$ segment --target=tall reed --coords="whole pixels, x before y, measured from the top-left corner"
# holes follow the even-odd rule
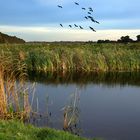
[[[29,116],[30,111],[30,107],[28,99],[28,89],[26,88],[24,83],[27,71],[26,70],[26,65],[19,60],[19,56],[18,55],[13,56],[10,51],[6,51],[6,52],[1,51],[0,60],[0,118],[2,119],[6,119],[15,118],[24,119]]]
[[[140,69],[140,43],[121,44],[117,43],[100,44],[92,43],[64,43],[58,42],[60,43],[29,44],[28,43],[23,45],[7,45],[8,51],[10,51],[12,56],[15,57],[15,55],[20,55],[20,60],[24,62],[27,66],[28,71],[47,72],[60,72],[64,73],[69,72],[109,72],[107,71],[116,72],[126,72],[139,71]],[[6,53],[5,45],[0,45],[0,51],[2,48]]]

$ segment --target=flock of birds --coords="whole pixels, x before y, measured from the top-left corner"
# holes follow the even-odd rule
[[[87,20],[91,20],[90,21],[95,23],[100,24],[99,22],[94,19],[92,15],[93,11],[92,7],[85,8],[83,6],[81,9],[86,11],[87,9],[87,15],[83,17]],[[70,28],[74,27],[82,29],[85,29],[80,25],[75,24],[73,25],[69,25]],[[90,29],[95,32],[97,31],[92,27],[90,25],[89,28]],[[75,5],[79,6],[81,5],[77,2],[74,2]],[[59,5],[56,6],[59,8],[63,8],[63,6]],[[64,27],[63,24],[60,24],[61,27]]]

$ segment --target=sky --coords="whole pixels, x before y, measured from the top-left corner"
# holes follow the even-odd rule
[[[140,32],[140,0],[0,0],[0,32],[6,33],[10,35],[17,36],[27,41],[88,41],[90,40],[95,41],[101,39],[109,39],[116,40],[125,35],[129,35],[131,38],[136,39],[136,37]],[[82,6],[88,9],[88,7],[92,7],[93,11],[92,15],[96,20],[100,22],[100,24],[97,24],[85,19],[84,16],[87,16],[87,10],[81,10]],[[81,25],[85,30],[81,30],[77,28],[69,28],[69,24],[73,25],[74,24]],[[89,29],[89,26],[93,27],[97,32],[94,32]],[[57,7],[57,5],[62,5],[63,7],[62,9]],[[60,22],[64,26],[63,28],[59,26]],[[74,2],[78,2],[79,6],[74,4]]]

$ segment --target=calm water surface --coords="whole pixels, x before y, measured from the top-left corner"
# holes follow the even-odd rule
[[[106,140],[140,140],[140,73],[111,73],[101,74],[95,73],[93,74],[67,74],[63,75],[59,74],[49,74],[31,75],[30,73],[29,83],[36,82],[36,92],[34,97],[33,108],[44,115],[37,119],[32,121],[35,125],[43,127],[47,126],[58,129],[63,129],[64,117],[64,108],[73,105],[75,100],[76,102],[77,116],[72,132],[87,137],[100,137]]]

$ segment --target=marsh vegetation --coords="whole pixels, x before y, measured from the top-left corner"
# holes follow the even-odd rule
[[[30,107],[28,99],[28,89],[25,85],[25,83],[24,83],[27,76],[26,65],[20,61],[16,55],[17,54],[13,55],[12,56],[10,51],[4,52],[1,49],[0,62],[0,118],[3,119],[10,119],[15,118],[24,119],[28,117],[29,117],[30,111]]]
[[[53,87],[58,92],[60,91],[54,87],[58,85],[65,84],[71,87],[69,89],[75,89],[72,85],[74,84],[75,87],[80,86],[80,88],[92,85],[98,89],[98,85],[102,85],[101,84],[110,86],[119,84],[123,85],[126,84],[131,86],[135,85],[139,88],[140,66],[140,43],[129,43],[125,44],[119,43],[104,43],[82,42],[55,42],[51,43],[37,43],[15,44],[0,44],[0,119],[8,120],[11,119],[19,119],[23,121],[29,120],[32,116],[37,115],[43,118],[38,118],[34,121],[44,120],[43,125],[46,120],[48,116],[42,117],[43,115],[39,113],[44,111],[47,107],[44,104],[46,98],[41,92],[44,84],[48,89],[52,88],[51,85],[53,85]],[[54,110],[59,107],[59,111],[63,105],[63,109],[60,116],[59,112],[57,115],[63,118],[62,123],[58,122],[58,127],[54,127],[56,128],[63,129],[72,133],[77,134],[81,133],[80,125],[79,123],[81,118],[80,114],[81,109],[79,106],[84,104],[79,102],[79,96],[76,91],[74,93],[69,103],[63,104],[60,106],[60,102],[54,101],[57,105],[56,107],[54,104]],[[30,94],[30,90],[29,88],[33,82],[39,82],[43,83],[42,87],[39,89],[37,95]],[[59,95],[55,95],[55,98],[60,98],[61,103],[64,103],[67,100],[64,94],[68,92],[69,95],[69,90],[67,91],[65,87]],[[85,108],[86,116],[84,114],[84,119],[91,116],[86,115],[93,112],[88,105],[89,112],[87,112]],[[94,137],[93,133],[86,131],[84,136]],[[92,99],[96,98],[96,96],[93,98],[90,93],[91,98],[85,97],[84,103],[89,103],[88,100]],[[88,126],[90,123],[86,121],[85,128],[90,129]],[[50,93],[50,97],[53,96],[53,89]],[[35,106],[35,113],[33,110],[32,105]],[[50,118],[53,112],[48,112],[47,116],[51,113]],[[39,99],[35,99],[38,94]],[[103,95],[99,98],[102,100]],[[136,111],[132,113],[136,115]],[[39,126],[43,126],[39,123],[38,121]],[[137,93],[137,87],[136,89],[136,95]],[[114,98],[110,99],[114,101]],[[47,124],[45,126],[51,126]],[[97,83],[97,87],[95,86]],[[33,101],[34,99],[37,101]],[[38,114],[38,110],[40,111]],[[91,129],[95,129],[94,127]]]
[[[0,45],[0,49],[4,52],[5,52],[12,57],[16,56],[15,55],[19,56],[19,58],[20,62],[24,62],[24,63],[27,67],[28,71],[45,72],[63,72],[61,73],[70,72],[104,72],[111,71],[124,72],[139,71],[140,69],[140,43],[131,43],[127,44],[111,43],[102,44],[90,43],[67,43],[63,42],[65,43],[40,43],[42,44],[37,43],[33,44],[33,43],[29,44],[19,45]]]

